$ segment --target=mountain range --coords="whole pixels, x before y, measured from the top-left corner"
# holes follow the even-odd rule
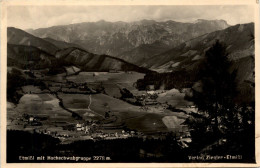
[[[51,39],[64,42],[77,44],[86,50],[92,53],[109,55],[120,58],[132,63],[139,65],[152,56],[168,50],[186,41],[204,34],[219,30],[225,29],[229,26],[225,20],[205,20],[199,19],[193,23],[186,23],[171,21],[159,22],[152,20],[143,20],[129,23],[125,22],[108,22],[103,20],[96,22],[89,22],[45,28],[42,28],[34,30],[30,29],[28,32],[40,38],[51,38]]]
[[[55,73],[59,73],[63,71],[65,66],[75,66],[79,68],[84,71],[108,71],[112,70],[117,71],[134,71],[141,72],[145,73],[151,71],[118,58],[112,57],[108,55],[99,55],[91,53],[83,49],[79,45],[55,40],[48,38],[41,39],[32,35],[21,30],[16,28],[10,27],[7,32],[8,39],[7,54],[7,62],[8,66],[14,66],[23,69],[49,69],[51,74]]]
[[[205,51],[207,51],[213,44],[217,40],[223,43],[227,46],[227,51],[229,54],[229,60],[237,61],[242,58],[249,57],[254,57],[254,26],[253,22],[248,24],[241,24],[229,27],[223,30],[215,31],[198,37],[187,41],[163,53],[154,56],[141,65],[143,66],[160,72],[174,71],[172,70],[183,68],[187,70],[193,70],[199,61],[204,58]]]
[[[115,22],[115,23],[103,21],[59,26],[34,30],[30,30],[31,34],[16,28],[8,27],[8,65],[12,66],[40,68],[60,67],[70,65],[76,66],[82,70],[87,71],[132,70],[141,72],[156,71],[160,73],[171,72],[183,70],[188,72],[197,71],[201,62],[204,58],[205,51],[211,47],[213,43],[217,40],[226,44],[229,55],[229,59],[232,60],[232,68],[238,71],[238,77],[240,82],[245,82],[254,83],[254,63],[255,59],[254,46],[254,24],[252,23],[229,26],[225,21],[221,20],[210,21],[206,20],[198,20],[194,23],[183,23],[171,21],[162,22],[158,22],[151,20],[141,20],[143,21],[129,23],[121,22]],[[124,54],[117,54],[122,52]],[[106,54],[111,53],[111,55]]]

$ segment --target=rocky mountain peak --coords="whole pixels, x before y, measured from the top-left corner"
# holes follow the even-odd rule
[[[196,19],[198,20],[194,21],[195,24],[199,24],[197,23],[202,24],[207,24],[208,23],[218,25],[224,28],[226,28],[230,26],[227,22],[228,21],[222,20],[224,19],[216,20],[212,20],[200,19]]]
[[[198,23],[188,23],[176,22],[171,20],[158,22],[160,21],[143,19],[145,20],[130,22],[110,22],[103,20],[96,22],[87,22],[68,25],[58,26],[33,30],[31,34],[43,38],[51,38],[60,41],[76,44],[82,47],[92,53],[99,54],[107,54],[132,62],[131,60],[139,60],[132,57],[132,53],[135,53],[138,57],[142,57],[142,53],[138,53],[145,51],[137,49],[144,45],[148,45],[157,46],[163,46],[163,49],[169,49],[183,42],[199,36],[208,33],[226,28],[228,26],[224,20],[198,20]],[[146,53],[152,55],[158,53],[155,51]],[[136,49],[139,51],[132,51]],[[131,54],[127,54],[131,51]]]

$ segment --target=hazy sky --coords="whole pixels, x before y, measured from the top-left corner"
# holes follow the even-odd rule
[[[242,23],[248,23],[254,21],[254,10],[253,6],[224,6],[8,6],[7,21],[8,26],[24,29],[33,28],[33,29],[58,25],[63,25],[84,22],[93,22],[101,20],[112,21],[123,21],[130,22],[145,19],[151,19],[159,21],[171,20],[185,22],[192,22],[198,19],[207,19],[211,20],[216,19],[224,19],[231,25]]]

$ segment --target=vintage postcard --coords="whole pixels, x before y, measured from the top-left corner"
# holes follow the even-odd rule
[[[193,167],[197,166],[232,167],[254,167],[259,166],[259,123],[259,87],[259,64],[259,27],[259,3],[254,0],[244,1],[240,0],[212,1],[154,1],[106,0],[96,1],[92,0],[80,1],[34,1],[2,0],[1,5],[1,163],[2,167],[129,167],[151,167]]]

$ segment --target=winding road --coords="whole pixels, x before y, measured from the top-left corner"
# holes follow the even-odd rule
[[[90,106],[92,102],[91,95],[89,95],[89,99],[90,101],[88,107],[89,111],[90,109],[91,111]]]
[[[93,113],[102,117],[105,118],[104,116],[94,111],[90,108],[92,101],[91,95],[89,95],[89,104],[87,109]]]

